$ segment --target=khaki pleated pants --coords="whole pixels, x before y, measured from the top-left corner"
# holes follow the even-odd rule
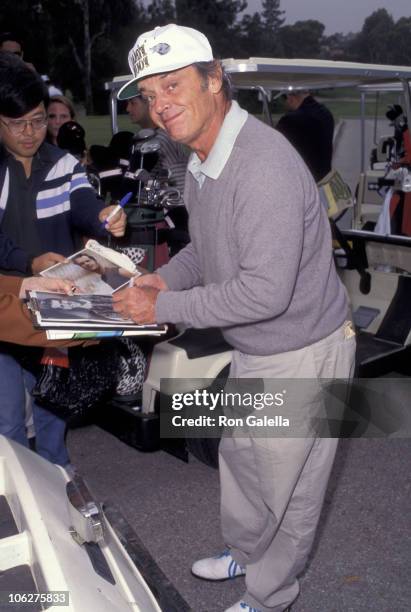
[[[246,568],[246,592],[244,599],[248,604],[265,612],[282,612],[299,594],[298,576],[304,568],[311,548],[339,438],[303,435],[292,437],[261,435],[261,430],[254,434],[223,437],[220,446],[221,515],[223,537],[235,560]],[[299,350],[270,356],[253,356],[234,351],[230,374],[230,378],[263,378],[265,388],[273,379],[295,380],[295,387],[304,389],[300,396],[298,409],[302,418],[309,417],[313,404],[318,404],[319,381],[326,379],[349,379],[354,375],[355,339],[349,321],[325,339]],[[281,413],[287,415],[287,401]]]

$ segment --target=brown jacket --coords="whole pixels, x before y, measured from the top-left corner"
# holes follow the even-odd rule
[[[21,301],[18,296],[23,278],[8,276],[0,276],[0,341],[29,346],[43,346],[48,347],[55,346],[72,346],[82,344],[79,342],[63,340],[59,341],[51,341],[47,340],[46,333],[38,330],[34,329],[28,309]]]

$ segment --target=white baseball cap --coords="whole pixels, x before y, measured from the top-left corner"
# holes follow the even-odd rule
[[[119,90],[117,97],[120,101],[138,96],[137,81],[148,76],[173,71],[190,65],[196,62],[207,62],[213,60],[213,53],[208,39],[200,32],[191,28],[174,24],[168,25],[156,28],[139,36],[134,46],[130,51],[128,57],[129,66],[134,77]]]

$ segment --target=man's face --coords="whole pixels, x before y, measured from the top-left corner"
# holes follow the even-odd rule
[[[287,110],[292,111],[294,111],[298,109],[302,103],[304,97],[302,94],[298,93],[294,93],[292,94],[286,94],[285,105]]]
[[[12,118],[0,115],[0,139],[5,147],[17,160],[21,161],[34,156],[44,140],[46,133],[46,112],[44,104],[42,103],[35,108],[19,118]],[[44,119],[44,125],[36,129],[33,123],[19,124],[17,123],[24,120],[27,121],[33,120],[41,123],[41,119]]]
[[[145,122],[149,114],[147,102],[140,97],[142,96],[138,96],[128,100],[126,106],[126,110],[129,115],[132,122],[140,124]]]
[[[85,255],[75,258],[74,261],[75,263],[80,266],[84,269],[91,272],[94,272],[99,270],[99,266],[98,262],[91,257],[86,255]]]
[[[196,68],[192,66],[172,72],[145,78],[139,84],[139,88],[143,95],[148,101],[151,118],[155,124],[166,130],[173,140],[187,145],[194,150],[209,150],[212,143],[217,135],[221,123],[217,126],[216,116],[217,102],[216,97],[213,92],[214,84],[210,78],[205,82],[200,76]]]
[[[19,42],[11,40],[5,40],[1,45],[0,49],[3,51],[15,54],[20,56],[21,58],[23,55],[22,48]]]

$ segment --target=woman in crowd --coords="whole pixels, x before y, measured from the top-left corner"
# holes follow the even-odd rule
[[[47,108],[48,123],[46,140],[50,143],[57,146],[57,136],[60,128],[64,123],[75,120],[75,110],[71,101],[66,97],[62,95],[51,96]]]

